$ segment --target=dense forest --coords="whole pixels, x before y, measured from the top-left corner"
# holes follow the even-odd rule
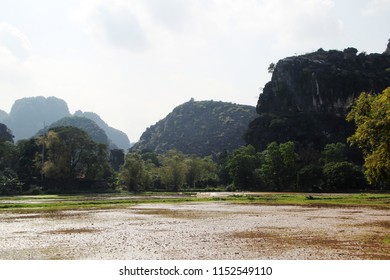
[[[138,144],[129,151],[112,146],[104,130],[80,112],[77,116],[65,116],[29,138],[14,140],[13,131],[5,124],[0,123],[0,195],[51,193],[141,191],[202,191],[206,190],[253,191],[343,192],[369,190],[385,191],[390,189],[390,54],[357,54],[357,49],[350,48],[343,51],[318,51],[313,53],[281,60],[270,68],[273,73],[271,82],[266,85],[257,105],[257,117],[253,112],[254,108],[229,103],[209,101],[196,102],[192,100],[176,108],[163,120],[146,130]]]

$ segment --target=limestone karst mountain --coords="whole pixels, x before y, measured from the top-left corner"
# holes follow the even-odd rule
[[[139,142],[134,145],[133,150],[140,150],[147,149],[159,153],[163,153],[171,149],[175,149],[186,154],[194,154],[202,156],[206,156],[226,150],[233,150],[245,144],[243,136],[249,122],[254,119],[256,115],[255,108],[251,106],[241,105],[231,103],[211,101],[195,101],[191,100],[177,107],[163,119],[147,129],[142,135]]]
[[[32,137],[45,126],[52,127],[52,124],[62,120],[60,123],[54,124],[57,126],[61,123],[81,124],[79,120],[71,118],[72,115],[69,111],[67,103],[63,100],[55,97],[40,97],[29,97],[20,99],[15,101],[9,114],[0,110],[0,121],[8,126],[14,136],[15,141]],[[106,138],[104,141],[100,137],[100,142],[109,144],[113,148],[118,148],[126,150],[130,147],[130,142],[126,134],[121,131],[111,127],[105,122],[95,113],[77,111],[74,116],[88,118],[91,122],[85,121],[83,123],[90,128],[94,125],[90,124],[92,122],[100,128],[103,131]],[[92,129],[92,131],[99,131],[96,129]]]
[[[268,143],[275,141],[280,142],[293,141],[304,147],[311,147],[320,150],[328,143],[345,142],[347,137],[353,133],[354,125],[345,121],[346,115],[354,99],[362,92],[374,92],[378,93],[390,85],[390,55],[384,54],[372,54],[360,53],[354,48],[348,48],[343,51],[332,50],[326,51],[320,49],[316,52],[303,55],[284,58],[277,63],[274,69],[271,81],[265,85],[263,92],[259,97],[257,108],[258,117],[250,123],[246,138],[247,143],[253,145],[260,150],[264,149]]]

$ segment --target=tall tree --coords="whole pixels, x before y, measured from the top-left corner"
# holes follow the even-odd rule
[[[185,155],[175,150],[169,150],[166,155],[162,157],[160,161],[161,161],[162,165],[159,169],[160,177],[162,182],[168,190],[178,191],[184,186],[186,177],[187,168],[184,161],[185,159]]]
[[[321,153],[321,161],[325,164],[332,162],[340,162],[345,161],[347,160],[346,151],[346,146],[344,143],[338,142],[337,143],[333,143],[329,144],[326,145]]]
[[[188,186],[194,188],[198,185],[208,181],[216,181],[216,173],[217,167],[210,157],[201,158],[196,156],[192,156],[185,160],[187,168],[186,177],[186,181]]]
[[[6,141],[13,142],[13,137],[11,130],[4,124],[0,123],[0,140],[1,142]]]
[[[276,190],[295,187],[297,175],[298,165],[298,156],[295,152],[295,146],[293,142],[289,142],[283,143],[279,145],[275,142],[271,142],[267,147],[267,148],[262,154],[262,163],[260,169],[260,176],[263,182],[269,187]]]
[[[51,179],[60,180],[87,179],[100,179],[109,172],[108,155],[105,145],[95,143],[85,131],[74,127],[60,127],[49,130],[48,134],[37,138],[38,145],[45,145],[46,151],[46,156],[42,167],[46,177]],[[42,159],[38,158],[38,162]]]
[[[146,190],[148,188],[150,177],[145,166],[144,162],[141,157],[138,153],[128,153],[125,159],[125,163],[121,166],[119,176],[120,180],[126,185],[129,191],[133,191],[137,192]]]
[[[40,163],[36,164],[37,155],[40,155],[42,152],[42,146],[38,146],[36,139],[30,139],[26,140],[18,140],[17,145],[19,156],[19,160],[17,172],[20,179],[27,182],[37,180],[41,175],[41,161],[42,163],[41,157],[39,157]]]
[[[228,160],[226,167],[228,171],[230,176],[233,180],[233,184],[237,187],[241,189],[253,189],[255,186],[255,177],[254,170],[258,167],[260,162],[254,146],[248,145],[235,150]]]
[[[360,147],[363,151],[365,161],[364,165],[365,169],[364,173],[371,184],[383,184],[388,186],[390,183],[390,86],[381,93],[376,95],[362,92],[356,100],[352,108],[347,117],[347,121],[354,121],[357,127],[355,133],[347,140],[352,144]]]
[[[20,194],[22,185],[20,182],[16,172],[15,173],[18,163],[18,151],[17,147],[13,143],[13,136],[11,132],[6,125],[0,123],[0,195]]]

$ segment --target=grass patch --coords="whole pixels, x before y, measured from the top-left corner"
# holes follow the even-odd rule
[[[390,209],[390,194],[318,194],[314,194],[284,193],[282,194],[276,193],[270,194],[252,194],[240,196],[235,195],[236,200],[242,202],[275,205],[302,205],[323,207],[330,206],[359,207],[364,207],[383,208]],[[229,201],[235,200],[233,199],[229,198]]]
[[[177,193],[144,193],[142,194],[97,194],[75,195],[49,195],[27,196],[0,197],[0,211],[49,211],[66,210],[89,209],[105,209],[126,207],[137,204],[148,203],[172,203],[195,202],[221,202],[270,205],[296,205],[322,207],[369,207],[386,209],[390,209],[390,194],[312,194],[290,193],[232,193],[232,195],[197,197],[193,194]]]

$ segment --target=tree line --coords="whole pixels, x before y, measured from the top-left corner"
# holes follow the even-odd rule
[[[230,152],[224,152],[206,157],[186,155],[175,150],[171,150],[164,154],[157,154],[148,150],[125,154],[123,150],[109,150],[107,145],[94,142],[88,134],[82,130],[74,127],[61,127],[53,128],[43,135],[13,143],[11,131],[4,125],[0,123],[0,195],[43,192],[116,191],[124,190],[133,192],[152,191],[185,191],[220,190],[334,192],[366,189],[373,186],[380,189],[388,189],[390,184],[390,87],[378,95],[362,93],[348,114],[347,119],[356,123],[356,130],[346,143],[329,143],[320,151],[291,142],[280,143],[270,142],[264,151],[256,151],[253,146],[247,145]]]

